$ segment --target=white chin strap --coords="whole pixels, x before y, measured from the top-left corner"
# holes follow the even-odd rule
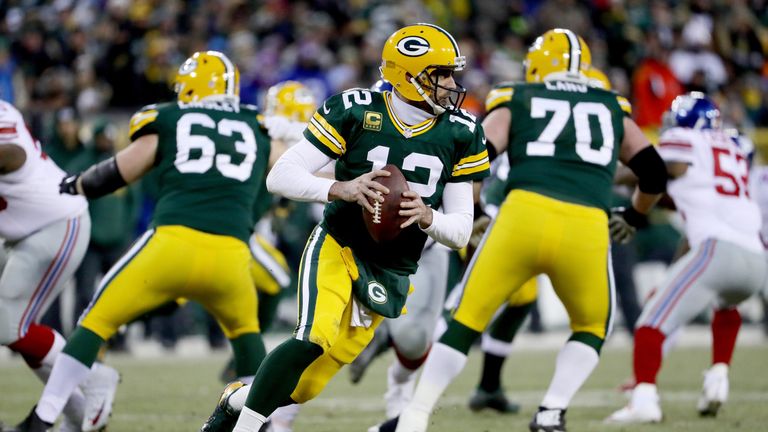
[[[410,82],[416,89],[419,94],[430,106],[432,108],[435,115],[439,115],[445,112],[445,108],[435,103],[426,93],[414,77],[411,77]]]

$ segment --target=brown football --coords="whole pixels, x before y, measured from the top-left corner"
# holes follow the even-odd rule
[[[370,202],[376,211],[372,214],[364,208],[362,208],[363,218],[368,231],[373,239],[377,242],[385,242],[390,241],[396,237],[402,230],[399,226],[409,218],[399,215],[401,201],[403,192],[409,190],[407,182],[401,171],[395,165],[389,164],[381,168],[392,173],[387,177],[377,177],[373,179],[388,188],[390,192],[384,195],[384,202],[380,203],[376,202]]]

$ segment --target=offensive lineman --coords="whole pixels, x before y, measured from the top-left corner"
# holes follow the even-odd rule
[[[554,374],[550,386],[530,424],[530,431],[565,431],[565,410],[573,396],[597,365],[602,344],[611,331],[614,296],[609,250],[608,217],[613,176],[618,158],[640,177],[632,205],[620,218],[624,225],[639,225],[665,189],[666,173],[662,160],[629,116],[630,107],[626,99],[608,91],[591,87],[585,72],[590,68],[591,54],[585,42],[569,29],[553,29],[536,38],[525,59],[526,83],[498,86],[483,126],[487,132],[490,153],[507,151],[510,163],[506,200],[482,241],[464,277],[464,292],[453,318],[439,342],[433,346],[412,401],[399,418],[381,425],[379,431],[422,432],[427,430],[430,415],[443,391],[462,370],[472,343],[485,329],[498,309],[519,286],[539,273],[546,273],[569,314],[573,333],[558,355]]]
[[[233,348],[238,376],[253,376],[265,353],[257,319],[256,296],[249,271],[250,254],[247,243],[253,223],[252,214],[258,188],[266,171],[270,149],[270,140],[258,121],[255,107],[239,104],[239,73],[235,65],[219,51],[196,52],[182,64],[176,76],[177,102],[148,106],[133,115],[130,126],[131,144],[113,157],[62,181],[61,193],[97,198],[136,180],[152,169],[158,169],[162,186],[151,229],[144,233],[104,277],[90,304],[57,360],[39,402],[18,430],[35,432],[48,430],[55,421],[72,391],[84,378],[104,341],[110,338],[120,326],[164,304],[182,297],[197,301],[217,318]]]

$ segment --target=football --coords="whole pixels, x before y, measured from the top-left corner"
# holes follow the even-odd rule
[[[409,218],[399,215],[400,206],[403,192],[409,190],[407,182],[400,170],[395,165],[389,164],[381,168],[391,173],[390,177],[377,177],[373,179],[385,186],[390,190],[389,194],[384,194],[384,202],[370,202],[376,212],[372,214],[362,207],[363,218],[368,231],[373,239],[377,242],[385,242],[390,241],[396,237],[402,230],[399,226]]]

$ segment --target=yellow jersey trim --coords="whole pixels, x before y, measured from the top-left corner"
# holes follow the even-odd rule
[[[430,130],[436,123],[437,117],[433,117],[413,126],[409,126],[402,122],[395,114],[391,107],[390,98],[393,97],[391,92],[385,92],[384,99],[387,112],[395,127],[404,137],[408,138],[420,135]]]
[[[137,132],[145,126],[150,123],[156,120],[158,115],[158,111],[154,109],[149,109],[151,110],[142,111],[135,114],[131,117],[129,129],[129,137],[131,137]]]
[[[346,142],[331,124],[328,123],[317,111],[310,120],[308,125],[308,129],[316,138],[330,149],[336,154],[341,155],[345,153],[346,149]]]
[[[486,112],[489,112],[503,103],[510,102],[514,93],[514,88],[510,87],[505,87],[491,90],[486,98],[485,105]]]

